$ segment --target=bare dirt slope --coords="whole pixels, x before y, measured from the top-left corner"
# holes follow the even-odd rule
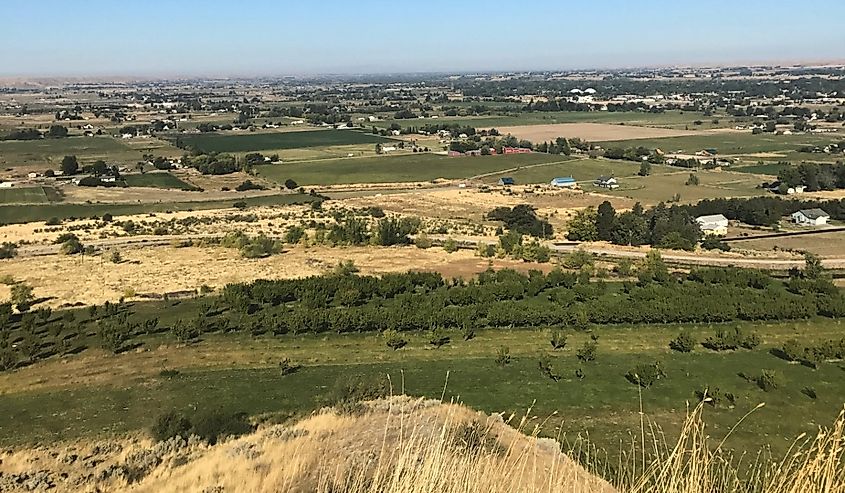
[[[506,423],[501,415],[486,416],[461,406],[401,396],[357,405],[354,414],[323,411],[292,426],[277,425],[262,428],[250,435],[212,446],[178,438],[156,444],[144,439],[129,439],[0,453],[0,491],[28,491],[50,487],[53,491],[215,492],[345,492],[349,493],[380,492],[500,493],[525,492],[609,493],[616,491],[604,481],[592,476],[560,451],[557,441],[526,436]]]

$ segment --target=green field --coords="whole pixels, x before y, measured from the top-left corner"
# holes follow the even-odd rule
[[[805,145],[823,145],[840,140],[841,136],[835,134],[813,135],[776,135],[768,134],[754,135],[749,132],[720,133],[653,139],[641,139],[625,141],[618,141],[602,142],[604,148],[617,147],[643,146],[651,149],[658,148],[667,153],[693,154],[704,149],[713,148],[717,149],[719,155],[736,155],[749,156],[755,160],[802,160],[815,159],[819,156],[826,156],[829,160],[834,157],[829,155],[805,154],[798,153],[797,149]],[[766,153],[762,156],[752,156],[758,153]]]
[[[574,159],[567,162],[528,167],[512,172],[493,175],[483,179],[487,182],[494,183],[500,178],[506,176],[514,178],[516,184],[548,184],[553,178],[558,177],[572,176],[578,181],[592,181],[601,176],[614,176],[618,178],[636,175],[639,170],[639,164],[626,161],[616,161],[600,159]],[[653,173],[665,172],[667,168],[653,167]]]
[[[48,203],[49,201],[48,197],[43,187],[30,187],[28,188],[8,188],[0,189],[0,204],[35,204]]]
[[[211,133],[186,135],[178,137],[182,145],[194,147],[203,152],[224,152],[239,153],[257,151],[278,150],[342,145],[370,144],[392,142],[394,140],[379,136],[354,130],[314,130],[309,131],[258,133],[231,135]]]
[[[763,195],[768,192],[756,187],[762,182],[759,178],[749,174],[720,171],[701,170],[697,171],[677,170],[677,168],[663,167],[663,172],[653,172],[661,167],[654,166],[652,175],[644,177],[631,176],[619,181],[620,188],[611,191],[595,187],[589,184],[583,187],[585,190],[629,197],[635,200],[648,204],[671,200],[675,194],[679,194],[682,202],[694,202],[708,198],[735,197],[745,197]],[[685,184],[691,173],[697,174],[701,184],[694,186]]]
[[[142,159],[143,154],[150,153],[172,155],[172,149],[165,143],[156,139],[139,139],[131,144],[108,136],[98,136],[94,137],[72,137],[60,139],[47,139],[27,141],[0,141],[0,166],[5,167],[30,166],[37,166],[46,169],[57,169],[64,155],[76,155],[81,162],[89,163],[101,159],[109,163],[133,164]]]
[[[563,123],[624,123],[629,125],[648,126],[682,129],[687,127],[700,129],[721,128],[734,125],[735,117],[719,116],[704,117],[701,113],[685,113],[678,111],[669,111],[662,113],[632,112],[616,112],[597,111],[593,112],[526,112],[510,115],[473,116],[461,117],[446,117],[397,120],[389,119],[374,123],[384,129],[395,123],[404,128],[409,126],[420,127],[427,124],[455,124],[477,128],[488,128],[510,126]],[[697,120],[703,124],[697,127],[692,123]],[[712,124],[714,118],[719,119],[719,124]]]
[[[362,158],[348,158],[274,165],[263,165],[257,167],[258,174],[281,183],[290,178],[302,185],[326,185],[356,183],[380,183],[430,181],[438,178],[457,179],[532,165],[566,161],[571,158],[538,153],[502,156],[454,157],[425,153],[396,156],[377,156]]]
[[[140,214],[173,211],[183,211],[231,208],[234,202],[243,202],[250,206],[283,205],[308,202],[313,199],[305,194],[286,194],[284,195],[269,195],[228,200],[177,202],[131,204],[121,203],[117,204],[99,203],[90,204],[80,203],[45,204],[31,205],[0,205],[0,224],[12,224],[46,220],[55,217],[60,219],[75,218],[100,217],[108,212],[114,216]]]
[[[199,344],[174,349],[171,334],[148,336],[139,341],[153,353],[130,352],[120,356],[88,356],[86,371],[112,375],[108,368],[140,368],[127,374],[122,369],[98,384],[73,386],[65,384],[61,362],[54,361],[0,377],[0,444],[9,445],[98,436],[137,430],[148,426],[159,411],[170,409],[220,409],[225,411],[303,415],[321,406],[334,386],[358,374],[372,379],[390,377],[395,392],[456,400],[483,411],[524,414],[529,408],[539,422],[550,417],[542,432],[549,435],[589,433],[592,440],[612,453],[639,431],[639,393],[622,375],[637,364],[661,361],[667,377],[642,392],[642,409],[672,437],[696,391],[708,385],[736,395],[736,406],[705,410],[709,434],[720,438],[747,412],[763,401],[766,405],[744,421],[726,445],[753,453],[765,444],[781,454],[801,432],[815,433],[816,426],[830,424],[842,406],[845,385],[842,363],[825,363],[815,370],[786,362],[768,353],[793,336],[807,342],[842,337],[841,321],[827,319],[784,323],[744,324],[744,329],[757,331],[764,344],[753,351],[712,352],[699,347],[691,354],[672,353],[666,345],[684,327],[701,340],[715,331],[713,326],[615,326],[595,328],[593,334],[600,336],[597,361],[580,364],[574,353],[592,334],[570,331],[566,349],[551,351],[546,330],[480,330],[472,341],[464,341],[454,332],[451,343],[435,351],[426,342],[424,334],[408,333],[409,345],[398,352],[387,349],[381,336],[372,334],[274,336],[253,337],[243,334],[207,334]],[[169,324],[199,302],[186,300],[180,307],[162,310],[160,303],[148,303],[138,309],[145,316],[160,316],[162,324]],[[759,374],[762,368],[777,371],[783,383],[775,392],[764,392],[737,374]],[[562,379],[557,383],[541,375],[537,367],[538,356],[548,354]],[[305,365],[297,374],[281,377],[277,363],[286,357]],[[497,349],[504,345],[510,349],[514,363],[502,369],[493,362]],[[20,379],[38,378],[38,389],[14,387]],[[181,372],[176,378],[160,377],[158,371],[165,368]],[[801,393],[806,386],[814,388],[818,396],[814,401]],[[581,368],[583,380],[574,375]],[[87,357],[88,352],[68,359]]]
[[[764,163],[762,164],[757,164],[745,166],[739,166],[731,167],[731,171],[744,173],[761,174],[776,176],[783,170],[790,167],[790,164],[778,163]]]
[[[129,174],[121,176],[129,187],[138,187],[161,188],[171,189],[190,190],[197,188],[185,182],[170,173],[149,172],[144,174]]]

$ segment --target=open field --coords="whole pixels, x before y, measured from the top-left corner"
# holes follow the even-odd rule
[[[118,265],[107,261],[109,249],[101,256],[85,257],[56,255],[15,259],[2,262],[2,272],[33,286],[36,296],[52,299],[46,304],[56,307],[63,303],[101,304],[107,301],[114,302],[128,293],[159,293],[198,289],[203,285],[219,288],[233,282],[247,282],[254,279],[282,279],[324,274],[332,269],[342,260],[351,260],[364,273],[405,272],[412,264],[416,269],[437,271],[449,277],[472,277],[488,268],[488,260],[475,256],[472,250],[462,250],[450,254],[441,249],[351,247],[347,248],[297,247],[267,258],[244,260],[236,250],[218,247],[151,247],[118,249],[125,260]],[[541,265],[507,260],[494,260],[496,268],[543,269]],[[0,284],[0,300],[8,297],[9,287]]]
[[[82,163],[89,163],[100,159],[112,163],[132,165],[141,160],[144,154],[150,154],[170,156],[179,156],[181,152],[163,141],[152,138],[143,138],[128,140],[121,140],[108,136],[97,136],[93,137],[71,137],[60,139],[47,139],[27,141],[0,141],[0,168],[14,168],[15,175],[21,175],[23,171],[52,169],[57,170],[64,155],[75,155]]]
[[[494,184],[499,178],[506,176],[512,177],[517,184],[547,184],[555,177],[573,176],[577,181],[592,181],[601,176],[614,176],[618,178],[636,175],[639,170],[639,165],[633,162],[598,159],[578,159],[559,163],[527,167],[508,173],[497,174],[486,177],[483,180]],[[656,173],[670,171],[665,168],[653,167],[652,171]]]
[[[372,379],[390,375],[397,391],[437,398],[455,399],[485,411],[523,414],[529,407],[538,424],[557,413],[542,429],[548,435],[586,433],[612,455],[639,430],[639,391],[622,377],[633,365],[660,360],[667,375],[653,387],[642,391],[642,408],[672,436],[685,416],[686,404],[695,399],[694,392],[708,386],[736,394],[736,407],[719,407],[704,413],[710,434],[720,438],[747,412],[761,402],[767,403],[740,426],[725,446],[753,452],[765,444],[782,454],[797,435],[831,422],[842,407],[841,396],[845,390],[841,364],[828,363],[815,370],[778,359],[767,351],[796,336],[804,342],[841,337],[841,323],[829,320],[814,320],[786,323],[742,324],[747,331],[755,330],[764,342],[756,350],[715,353],[699,347],[693,354],[672,353],[666,345],[682,328],[678,326],[596,327],[592,333],[599,336],[598,360],[580,364],[573,351],[590,338],[588,333],[571,332],[566,350],[551,352],[546,330],[482,330],[468,343],[455,336],[452,343],[436,351],[426,344],[424,334],[410,333],[408,346],[400,351],[389,351],[379,335],[365,334],[254,337],[238,334],[206,334],[198,344],[180,348],[169,334],[143,337],[144,350],[115,356],[92,350],[0,375],[0,436],[4,445],[86,437],[137,430],[152,423],[151,409],[218,409],[231,412],[303,414],[320,406],[326,395],[338,382],[356,374]],[[162,324],[171,324],[197,302],[186,301],[177,307],[163,311],[156,303],[138,305],[139,316],[159,316]],[[766,394],[736,374],[758,374],[761,369],[773,369],[782,376],[782,386]],[[536,358],[546,353],[563,378],[557,383],[539,374]],[[286,357],[305,365],[297,374],[280,377],[277,362]],[[505,369],[494,365],[496,349],[507,346],[515,361]],[[686,326],[699,340],[713,334],[713,326]],[[801,393],[804,387],[813,387],[819,396],[814,401]],[[163,369],[179,370],[177,377],[163,378],[158,373]],[[580,367],[585,375],[583,381],[574,376]]]
[[[707,198],[757,196],[767,194],[764,190],[756,188],[760,183],[760,179],[753,175],[721,171],[702,170],[695,172],[701,183],[697,186],[689,186],[685,185],[692,170],[649,175],[645,177],[632,176],[620,181],[620,188],[612,191],[598,188],[590,184],[584,186],[584,190],[600,192],[609,195],[621,195],[639,201],[645,204],[654,204],[661,201],[670,201],[675,194],[679,194],[681,202],[693,202]]]
[[[777,135],[768,134],[753,135],[750,131],[702,134],[656,139],[621,140],[604,142],[603,147],[619,147],[642,146],[649,148],[658,148],[667,153],[690,154],[709,148],[715,148],[720,156],[740,156],[752,161],[791,160],[807,160],[834,159],[835,156],[821,154],[804,154],[796,152],[798,148],[805,145],[825,145],[842,139],[841,135],[833,134]]]
[[[8,188],[0,189],[0,204],[29,204],[48,203],[49,201],[47,194],[45,192],[43,187],[31,187],[27,188]]]
[[[460,179],[530,165],[566,161],[567,157],[536,153],[519,155],[467,157],[449,157],[441,155],[424,153],[397,156],[380,156],[360,158],[352,158],[274,165],[261,165],[256,168],[260,175],[280,183],[290,178],[302,185],[329,185],[359,183],[385,183],[430,181],[438,178],[451,179]]]
[[[511,134],[521,139],[526,139],[532,142],[541,142],[552,141],[558,137],[577,138],[591,142],[598,142],[635,139],[652,139],[685,136],[698,135],[701,131],[671,129],[615,124],[593,123],[561,123],[557,124],[547,124],[504,127],[498,128],[499,132],[504,135]],[[717,133],[733,132],[726,130],[722,130]]]
[[[142,174],[127,174],[122,176],[128,187],[137,187],[160,188],[171,189],[190,190],[196,188],[171,174],[166,172],[149,172]]]
[[[396,123],[403,127],[413,126],[420,127],[426,124],[454,124],[482,129],[531,125],[544,125],[566,123],[593,123],[614,124],[623,123],[629,125],[682,129],[691,128],[702,129],[733,127],[735,118],[724,116],[716,117],[721,121],[717,124],[712,123],[713,117],[705,117],[700,113],[669,111],[661,113],[652,113],[636,111],[628,112],[609,112],[605,111],[579,112],[525,112],[508,115],[468,116],[411,119],[399,120],[389,119],[373,123],[384,128]],[[702,125],[694,125],[694,121],[701,121]]]
[[[790,164],[774,163],[765,163],[761,164],[755,164],[744,166],[735,166],[731,167],[731,171],[743,173],[760,174],[765,175],[776,176],[783,170],[790,167]]]
[[[46,220],[53,217],[61,219],[67,218],[101,216],[108,213],[114,216],[172,211],[221,209],[230,208],[234,202],[242,201],[249,205],[282,205],[306,202],[312,199],[306,194],[282,194],[280,195],[267,195],[248,197],[234,197],[230,200],[190,201],[184,202],[133,203],[94,203],[90,204],[80,203],[47,204],[35,205],[10,205],[0,206],[0,224],[12,224]]]
[[[845,251],[845,232],[833,232],[809,236],[781,237],[765,239],[737,241],[731,244],[733,249],[754,250],[768,252],[785,251],[810,252],[822,257],[842,256]],[[757,232],[749,232],[750,235],[761,233]]]
[[[386,143],[394,140],[383,137],[355,130],[312,130],[308,131],[292,131],[265,133],[255,133],[235,135],[219,134],[201,134],[181,135],[177,138],[183,145],[195,147],[203,152],[230,152],[234,153],[302,148],[343,145]]]

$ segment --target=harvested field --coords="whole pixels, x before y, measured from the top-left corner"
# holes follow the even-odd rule
[[[115,264],[108,260],[108,250],[99,256],[72,256],[54,255],[43,257],[20,258],[2,262],[3,273],[33,286],[36,297],[52,298],[45,305],[57,307],[63,303],[99,304],[145,293],[158,294],[198,289],[203,285],[218,288],[230,283],[264,279],[295,278],[320,274],[332,269],[342,260],[352,260],[363,274],[407,271],[410,265],[419,270],[437,271],[446,275],[468,277],[488,269],[488,259],[474,257],[474,251],[460,250],[450,254],[439,248],[423,249],[412,247],[379,248],[373,247],[330,248],[326,247],[295,247],[277,255],[262,259],[242,259],[236,249],[212,247],[158,248],[122,249],[123,262]],[[494,260],[494,267],[540,268],[540,265],[506,260]],[[4,285],[0,287],[0,299],[9,298],[9,287]]]
[[[338,145],[369,144],[393,142],[394,140],[379,136],[354,130],[309,130],[311,131],[281,132],[245,134],[196,134],[178,137],[183,145],[192,146],[204,152],[243,152],[290,149]]]
[[[702,134],[702,131],[686,130],[598,123],[562,123],[554,124],[515,126],[497,128],[502,135],[511,134],[521,139],[525,139],[535,142],[551,141],[558,137],[579,138],[593,142],[640,139],[647,139],[697,135]],[[720,133],[727,130],[719,130]]]

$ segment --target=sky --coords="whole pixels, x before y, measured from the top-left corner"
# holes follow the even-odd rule
[[[151,76],[258,76],[430,72],[455,72],[650,67],[673,65],[713,65],[845,61],[845,1],[841,0],[541,0],[426,0],[410,2],[398,0],[139,0],[65,0],[3,1],[0,10],[0,76]]]

